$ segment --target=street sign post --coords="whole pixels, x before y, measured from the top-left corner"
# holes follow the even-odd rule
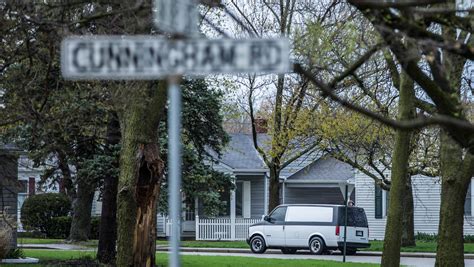
[[[343,262],[346,262],[346,258],[347,240],[347,229],[348,211],[347,213],[348,205],[348,200],[349,196],[352,192],[355,186],[354,181],[348,180],[344,182],[339,184],[340,189],[343,194],[345,207],[344,224],[344,228],[343,251]]]
[[[168,77],[168,93],[169,105],[168,124],[169,146],[169,202],[172,225],[170,267],[180,267],[179,250],[180,246],[181,174],[181,92],[178,81],[180,75],[194,76],[214,74],[233,73],[285,73],[290,71],[290,62],[289,58],[290,48],[289,42],[286,38],[266,39],[245,39],[241,40],[223,39],[216,40],[198,39],[188,39],[174,40],[153,36],[72,36],[63,40],[61,50],[61,70],[64,78],[71,80],[152,80]],[[192,36],[197,32],[197,6],[190,0],[156,0],[155,12],[156,12],[155,22],[160,29],[173,35]]]
[[[165,32],[176,35],[181,35],[189,37],[195,37],[199,34],[198,25],[198,15],[197,4],[192,0],[155,0],[154,13],[154,22],[157,28]]]
[[[168,80],[168,99],[170,103],[168,118],[169,152],[168,162],[170,167],[169,172],[170,187],[169,190],[169,212],[172,220],[171,251],[169,265],[172,267],[177,267],[181,266],[179,254],[181,232],[181,220],[180,216],[181,210],[181,196],[180,192],[181,186],[181,141],[180,137],[181,131],[181,89],[179,85],[177,76],[171,76]],[[187,37],[196,37],[200,34],[197,27],[198,17],[197,4],[192,2],[195,0],[155,0],[155,13],[154,22],[157,28],[174,36]],[[168,70],[171,70],[170,66],[176,66],[175,71],[179,72],[178,65],[188,65],[188,56],[192,57],[197,52],[187,48],[175,49],[180,52],[170,53],[173,48],[169,48],[160,52],[169,52],[165,55],[173,55],[178,54],[177,58],[168,58],[167,63]],[[154,50],[149,46],[148,51]],[[155,61],[158,66],[161,62]],[[164,71],[154,71],[157,73]]]
[[[156,79],[172,75],[203,75],[227,73],[284,73],[290,70],[289,54],[289,41],[283,38],[271,39],[251,39],[237,40],[227,39],[211,40],[201,39],[179,40],[170,40],[158,37],[144,36],[76,36],[67,38],[62,42],[61,65],[63,76],[68,79],[81,80],[97,79],[130,80]]]

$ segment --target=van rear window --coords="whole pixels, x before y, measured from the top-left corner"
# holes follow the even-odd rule
[[[359,227],[368,227],[367,217],[363,208],[352,207],[348,207],[347,214],[348,212],[348,217],[347,224],[348,226]],[[345,210],[344,206],[339,208],[338,224],[340,225],[344,225],[344,218]]]

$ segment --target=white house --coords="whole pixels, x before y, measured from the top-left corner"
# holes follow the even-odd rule
[[[194,211],[185,208],[183,212],[182,235],[186,237],[194,237],[199,240],[244,240],[247,236],[248,226],[261,220],[264,215],[268,214],[268,194],[269,172],[259,154],[254,147],[251,135],[239,133],[230,135],[231,139],[229,144],[222,152],[222,157],[214,159],[218,162],[209,163],[215,169],[233,176],[235,180],[236,190],[226,196],[229,200],[228,212],[223,216],[209,218],[202,214],[202,203],[197,199],[194,204]],[[354,171],[349,165],[335,159],[313,152],[298,159],[283,169],[280,176],[281,190],[281,203],[292,204],[298,203],[311,204],[344,204],[343,197],[339,187],[342,182],[354,183]],[[158,236],[169,236],[170,223],[165,216],[158,214]],[[267,138],[266,134],[260,134],[259,139]],[[354,194],[350,197],[354,200]]]
[[[418,232],[433,234],[438,232],[441,193],[440,177],[429,177],[418,175],[412,178],[414,205],[414,220],[415,234]],[[387,212],[387,205],[389,198],[387,192],[375,186],[374,180],[364,174],[357,172],[355,176],[356,205],[365,209],[368,220],[370,233],[369,238],[373,240],[383,240],[385,232],[385,228]],[[474,235],[474,206],[472,202],[474,198],[473,182],[472,181],[465,201],[464,235]]]
[[[227,215],[208,219],[202,212],[202,204],[197,200],[193,200],[191,205],[183,207],[183,216],[182,231],[184,236],[205,240],[243,240],[246,236],[248,226],[260,220],[262,216],[268,214],[268,185],[269,179],[268,170],[257,152],[253,147],[251,134],[231,134],[231,141],[217,162],[209,163],[217,170],[230,174],[235,178],[236,190],[225,196],[229,199]],[[386,220],[388,197],[387,192],[374,186],[374,181],[366,175],[355,170],[350,166],[333,158],[325,156],[320,153],[313,152],[300,158],[282,170],[280,178],[281,186],[281,203],[290,204],[300,203],[305,204],[343,204],[343,197],[338,185],[347,181],[355,184],[355,189],[350,196],[356,205],[365,209],[369,224],[370,234],[369,239],[383,240]],[[412,178],[413,183],[415,232],[432,233],[437,233],[438,228],[441,188],[439,178],[434,178],[422,176],[416,176]],[[24,184],[22,191],[18,193],[18,219],[21,215],[20,209],[24,200],[33,190],[42,192],[49,191],[58,191],[58,188],[38,188],[37,184],[42,173],[42,168],[32,168],[32,162],[25,156],[20,156],[18,174],[20,182]],[[471,187],[466,198],[464,228],[465,234],[474,235],[474,203],[474,190],[471,182]],[[163,237],[167,235],[170,225],[165,215],[159,214],[157,220],[157,234]],[[99,216],[101,211],[101,203],[96,195],[92,209],[92,216]]]

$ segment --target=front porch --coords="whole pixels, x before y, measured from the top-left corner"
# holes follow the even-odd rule
[[[234,218],[233,220],[230,218],[199,218],[199,216],[196,216],[196,230],[195,234],[196,240],[213,240],[218,241],[223,240],[228,241],[245,240],[248,236],[248,228],[252,225],[262,220],[260,219],[242,218]]]
[[[235,189],[222,195],[227,202],[227,208],[220,216],[214,217],[206,217],[203,213],[203,203],[196,198],[191,208],[190,206],[183,207],[183,211],[181,225],[181,232],[183,237],[193,237],[197,240],[206,240],[211,241],[224,240],[229,241],[246,240],[249,226],[262,220],[263,215],[267,214],[268,198],[268,193],[266,189],[268,188],[268,179],[265,175],[245,174],[236,175],[235,184]],[[171,233],[171,220],[159,214],[157,219],[158,237],[169,237]]]

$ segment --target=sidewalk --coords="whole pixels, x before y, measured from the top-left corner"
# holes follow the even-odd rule
[[[68,250],[93,251],[96,249],[88,247],[79,245],[65,244],[18,244],[19,247],[25,249],[45,249]],[[186,247],[182,247],[181,250],[183,252],[197,252],[226,253],[253,254],[250,249],[234,248],[206,248]],[[435,258],[437,254],[428,252],[401,252],[401,257],[431,258]],[[358,251],[356,255],[365,256],[381,256],[383,252],[373,251]],[[265,254],[282,254],[280,250],[274,249],[270,249],[265,252]],[[170,248],[167,246],[163,246],[157,245],[156,250],[159,251],[169,251]],[[474,254],[464,254],[465,259],[474,259]],[[297,254],[306,254],[310,255],[309,251],[302,251]],[[340,252],[337,252],[332,255],[340,255]]]

